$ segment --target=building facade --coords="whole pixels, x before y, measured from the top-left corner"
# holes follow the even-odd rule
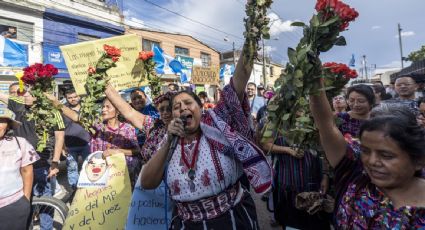
[[[148,29],[132,28],[131,27],[126,30],[126,34],[136,34],[141,38],[142,50],[147,51],[151,51],[154,45],[159,46],[163,51],[166,54],[181,61],[184,66],[186,62],[191,62],[186,67],[190,69],[194,66],[200,66],[208,68],[213,67],[219,68],[220,64],[220,53],[201,41],[189,35],[153,30]],[[180,77],[174,74],[165,74],[161,76],[164,82],[164,86],[170,83],[176,83],[180,84]],[[215,93],[215,87],[208,85],[196,85],[195,88],[196,92],[205,91],[212,97]],[[183,84],[184,86],[188,86],[188,84]]]
[[[0,2],[0,31],[3,36],[13,41],[24,45],[28,63],[42,62],[43,21],[43,8],[39,5],[26,1],[15,1],[5,0]],[[8,93],[8,88],[11,83],[17,81],[15,74],[22,71],[22,66],[0,66],[0,91],[3,93]],[[4,36],[10,29],[16,31],[10,36]]]
[[[55,65],[59,70],[56,80],[59,85],[66,80],[70,80],[64,60],[59,48],[59,46],[97,39],[110,37],[124,34],[123,17],[117,6],[106,4],[105,1],[97,0],[28,0],[24,1],[18,0],[4,0],[0,2],[0,28],[1,32],[5,31],[10,27],[15,28],[16,34],[12,39],[17,42],[28,45],[28,65],[36,63],[36,62]],[[0,67],[0,88],[4,89],[7,85],[16,80],[14,76],[16,73],[22,71],[22,67],[12,66]]]
[[[254,82],[257,86],[260,85],[269,86],[273,87],[275,82],[279,77],[284,69],[282,65],[275,63],[269,58],[265,58],[265,63],[255,60],[254,64],[249,81],[250,82]],[[233,69],[234,63],[238,62],[241,52],[239,49],[234,51],[222,52],[220,64],[221,68],[225,68],[226,65],[230,65]],[[223,81],[224,84],[227,84],[231,77],[224,76]],[[264,78],[263,69],[265,65],[265,74],[266,78]],[[263,61],[262,56],[259,56],[259,59]]]

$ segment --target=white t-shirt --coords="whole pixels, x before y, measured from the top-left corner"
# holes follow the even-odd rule
[[[0,184],[1,182],[0,191],[0,208],[12,203],[19,199],[23,194],[23,182],[20,170],[23,167],[33,163],[39,159],[38,155],[31,144],[28,141],[21,137],[7,137],[0,140]],[[17,142],[17,141],[19,141],[19,146]]]

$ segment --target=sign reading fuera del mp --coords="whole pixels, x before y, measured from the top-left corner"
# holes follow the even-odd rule
[[[192,84],[204,84],[217,85],[219,82],[219,68],[215,67],[206,68],[197,66],[194,66],[192,72]]]

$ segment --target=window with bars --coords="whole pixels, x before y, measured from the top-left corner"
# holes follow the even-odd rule
[[[154,45],[157,45],[155,46],[160,47],[160,43],[159,42],[146,39],[142,39],[142,50],[145,51],[151,51]]]
[[[187,48],[176,46],[175,47],[175,55],[178,55],[189,56],[189,49]]]
[[[211,65],[211,55],[207,53],[201,52],[202,67],[210,67]]]

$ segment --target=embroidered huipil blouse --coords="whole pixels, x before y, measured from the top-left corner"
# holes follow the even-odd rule
[[[179,142],[169,163],[166,178],[172,199],[179,202],[195,201],[204,198],[218,194],[237,182],[238,178],[245,172],[253,187],[256,192],[264,192],[271,187],[271,169],[262,152],[252,143],[253,137],[252,121],[249,120],[249,105],[245,95],[241,104],[234,89],[231,80],[231,83],[225,87],[220,101],[214,109],[206,111],[202,116],[200,126],[202,131],[202,135],[200,139],[199,152],[198,158],[195,165],[195,178],[193,182],[195,185],[195,191],[191,192],[189,184],[190,180],[187,175],[189,169],[183,162],[181,155],[181,144]],[[196,139],[193,143],[184,145],[184,151],[190,164],[194,150],[196,144]]]
[[[137,138],[136,136],[134,127],[127,123],[122,122],[119,124],[119,128],[115,129],[103,123],[99,123],[94,126],[96,131],[95,135],[91,138],[90,144],[91,152],[100,151],[104,151],[107,149],[120,149],[118,148],[127,149],[132,149],[138,146]],[[131,170],[141,164],[140,163],[140,156],[125,156],[128,168]]]
[[[407,206],[396,209],[389,198],[384,195],[375,185],[371,183],[367,175],[363,174],[363,167],[360,159],[356,158],[351,145],[348,145],[346,155],[337,166],[335,169],[335,179],[337,200],[336,213],[336,229],[425,229],[425,207],[413,207]]]

